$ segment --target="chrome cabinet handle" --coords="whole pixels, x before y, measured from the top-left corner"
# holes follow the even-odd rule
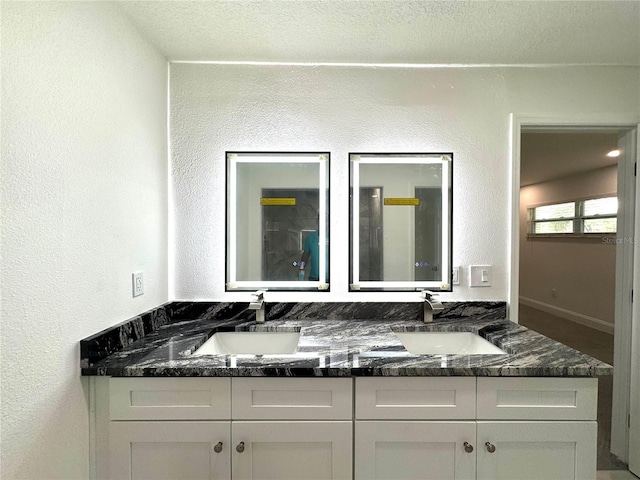
[[[496,449],[495,445],[491,444],[490,442],[486,442],[485,444],[486,448],[489,453],[494,453]]]
[[[236,451],[239,453],[245,452],[244,451],[245,449],[244,442],[240,442],[236,447]]]
[[[464,442],[464,449],[466,453],[472,453],[474,449],[472,445],[467,442]]]
[[[214,447],[213,449],[215,453],[220,453],[223,449],[223,444],[222,442],[218,442]]]

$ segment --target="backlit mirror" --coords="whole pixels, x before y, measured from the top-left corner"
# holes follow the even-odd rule
[[[452,223],[452,154],[377,154],[351,153],[350,158],[350,291],[379,290],[416,290],[451,291]]]
[[[266,289],[275,290],[328,290],[328,183],[329,153],[279,153],[227,152],[227,254],[226,291]]]

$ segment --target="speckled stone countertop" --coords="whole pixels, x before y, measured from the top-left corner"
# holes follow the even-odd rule
[[[272,313],[262,325],[227,310],[226,319],[200,313],[196,319],[182,319],[179,312],[186,304],[172,304],[172,314],[155,321],[155,327],[135,338],[127,337],[114,352],[91,358],[87,347],[113,332],[105,331],[82,341],[82,374],[108,376],[252,376],[545,376],[562,377],[611,375],[612,367],[607,364],[503,318],[489,318],[495,310],[484,308],[475,315],[455,317],[453,312],[426,325],[417,318],[352,319],[342,320],[315,318],[278,318]],[[222,331],[300,331],[297,353],[288,355],[227,355],[193,356],[193,352],[215,333]],[[439,355],[413,355],[407,352],[394,333],[404,331],[466,331],[475,333],[504,350],[507,354]],[[117,326],[122,341],[125,324]],[[239,307],[236,313],[245,310]]]

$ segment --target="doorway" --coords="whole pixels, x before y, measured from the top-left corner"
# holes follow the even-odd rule
[[[520,212],[519,323],[609,364],[613,364],[614,341],[617,199],[617,163],[618,132],[570,131],[521,131]],[[598,426],[598,470],[626,470],[626,465],[611,454],[612,376],[599,377]]]
[[[631,302],[631,294],[634,276],[639,280],[640,256],[637,242],[632,241],[637,235],[639,222],[635,221],[635,212],[638,201],[636,194],[637,177],[634,172],[637,159],[637,118],[633,116],[616,118],[609,117],[607,122],[582,118],[576,119],[552,119],[511,115],[512,138],[512,151],[511,270],[509,300],[509,314],[511,319],[517,322],[522,317],[519,310],[520,284],[520,263],[521,249],[520,238],[521,222],[520,195],[522,134],[529,131],[554,133],[583,131],[589,133],[615,132],[619,134],[618,144],[624,155],[619,159],[618,176],[618,194],[622,202],[617,218],[619,222],[616,243],[614,362],[616,366],[614,374],[611,447],[612,452],[629,464],[630,470],[637,472],[639,466],[634,464],[640,457],[635,450],[639,444],[634,439],[634,425],[633,418],[640,419],[639,402],[631,403],[632,413],[630,422],[630,389],[640,389],[630,372],[634,367],[638,372],[638,366],[631,362],[634,357],[637,364],[640,357],[637,352],[632,356],[632,337],[637,349],[639,335],[638,328],[632,329],[639,316],[638,305]],[[640,430],[640,425],[636,425],[635,431]],[[628,242],[619,241],[627,237]],[[555,293],[548,289],[549,295]],[[631,424],[631,429],[626,425]]]

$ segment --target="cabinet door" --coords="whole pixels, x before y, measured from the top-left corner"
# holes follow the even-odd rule
[[[282,422],[274,421],[252,422],[234,422],[232,424],[233,449],[232,454],[232,466],[234,480],[306,480],[352,479],[352,421],[325,422],[321,421]]]
[[[428,479],[440,480],[451,479],[475,479],[476,451],[475,445],[476,431],[476,422],[386,421],[355,421],[355,480]]]
[[[110,445],[109,478],[113,480],[191,480],[230,479],[230,422],[110,422]],[[222,450],[216,453],[218,442],[222,442]]]
[[[504,422],[478,422],[478,430],[477,434],[478,452],[477,471],[479,480],[492,480],[496,479],[517,480],[594,480],[596,476],[596,446],[597,422],[509,422]]]

